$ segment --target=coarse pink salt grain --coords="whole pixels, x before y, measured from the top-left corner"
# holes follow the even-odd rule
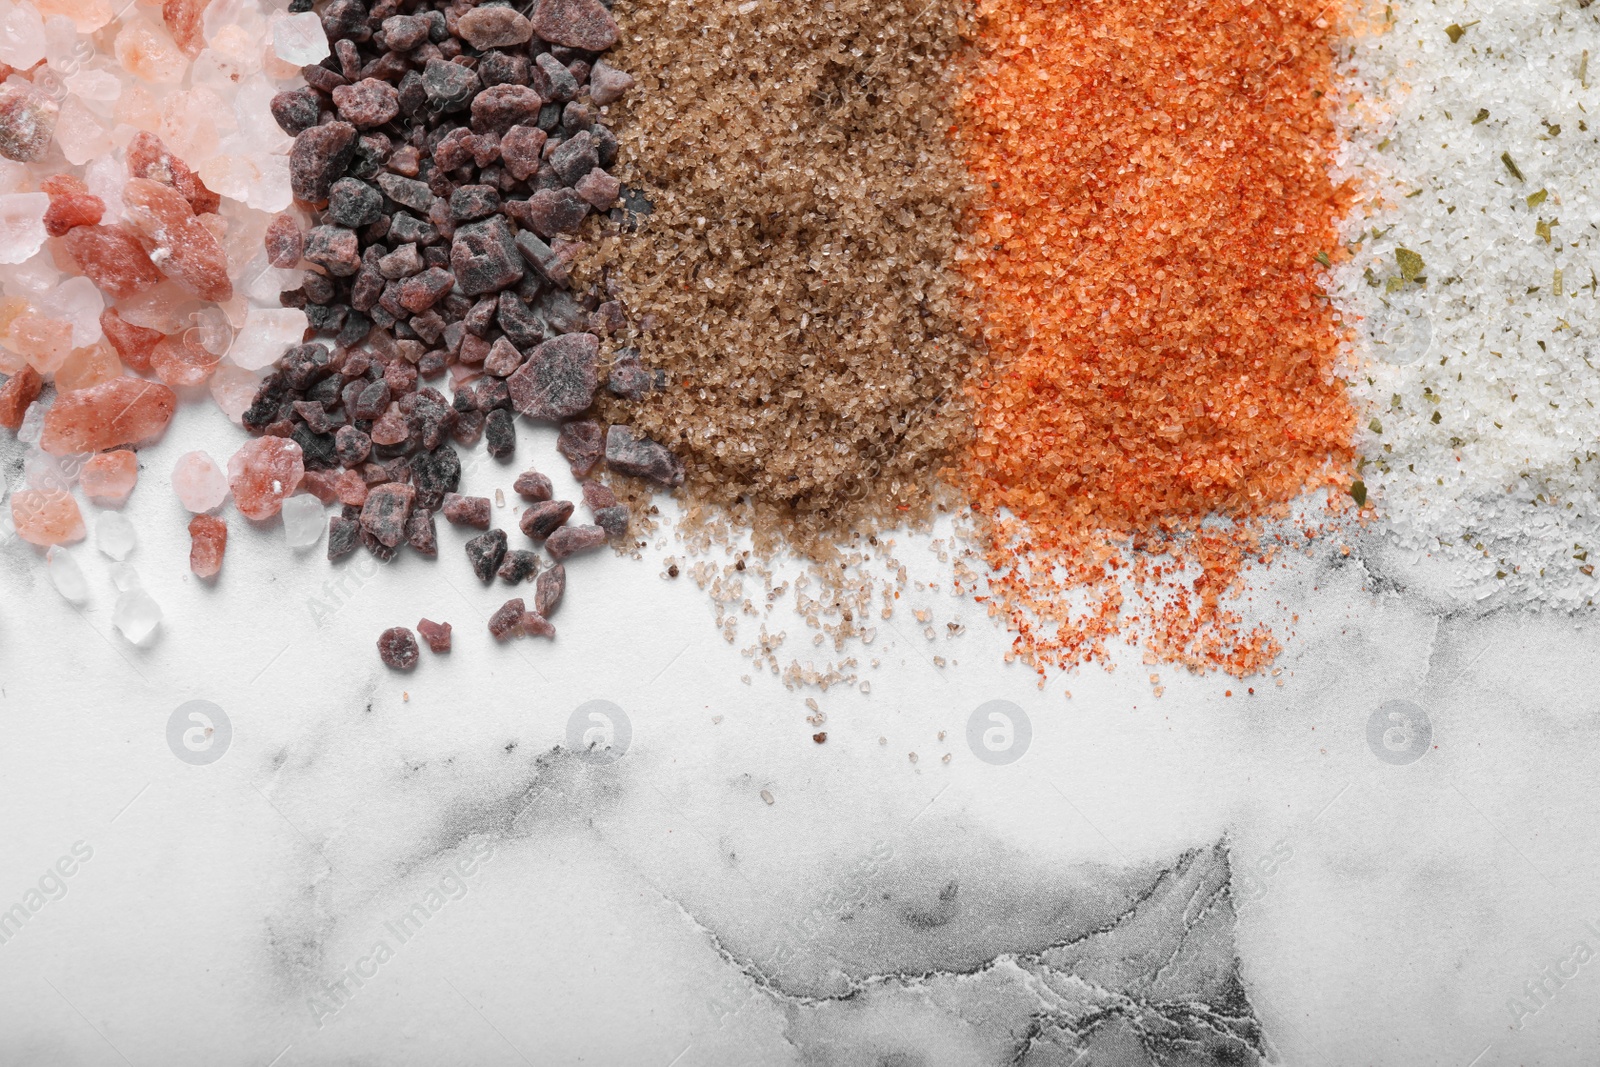
[[[135,453],[125,450],[96,454],[85,463],[80,474],[80,485],[91,501],[97,504],[119,506],[125,502],[135,487],[138,476],[138,462]]]
[[[300,446],[292,440],[268,436],[247,441],[228,462],[229,483],[239,510],[248,518],[260,520],[276,516],[281,510],[282,501],[298,487],[305,473]]]

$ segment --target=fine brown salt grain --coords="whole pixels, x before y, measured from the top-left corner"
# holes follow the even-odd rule
[[[968,189],[946,135],[952,124],[947,78],[971,25],[963,0],[836,0],[831,4],[752,5],[734,0],[620,0],[615,15],[626,31],[613,60],[637,79],[638,88],[610,112],[623,143],[620,178],[654,206],[635,232],[613,232],[579,270],[602,278],[628,309],[628,343],[666,384],[636,401],[608,400],[612,417],[672,449],[686,464],[689,515],[750,526],[759,549],[783,543],[817,559],[843,530],[863,531],[927,517],[940,496],[939,472],[970,434],[963,384],[974,352],[953,266]]]

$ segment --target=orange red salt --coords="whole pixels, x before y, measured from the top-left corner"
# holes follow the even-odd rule
[[[990,607],[1016,631],[1015,652],[1041,670],[1106,658],[1108,641],[1119,635],[1137,640],[1150,658],[1244,675],[1271,660],[1279,646],[1265,626],[1249,627],[1227,601],[1257,547],[1259,524],[1305,490],[1347,483],[1356,417],[1334,372],[1343,329],[1324,295],[1319,265],[1338,252],[1335,224],[1350,196],[1328,173],[1336,145],[1334,51],[1340,7],[1322,0],[1082,0],[1067,4],[978,0],[982,30],[962,100],[961,142],[979,194],[970,215],[975,238],[962,266],[981,304],[987,360],[972,389],[978,432],[963,473],[992,569]]]

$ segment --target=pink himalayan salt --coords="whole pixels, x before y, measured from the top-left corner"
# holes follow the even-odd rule
[[[74,350],[56,372],[54,382],[58,392],[70,392],[90,388],[121,376],[124,372],[123,364],[108,344],[98,343],[88,347]]]
[[[135,486],[138,478],[138,464],[136,455],[132,451],[120,450],[95,455],[86,462],[80,473],[80,484],[88,498],[96,504],[118,506],[125,502]]]
[[[40,395],[43,385],[41,376],[30,367],[24,366],[9,377],[0,388],[0,425],[14,433],[20,428],[27,409]]]
[[[170,422],[176,406],[176,397],[171,389],[161,384],[128,377],[119,377],[91,388],[59,395],[46,415],[40,444],[43,450],[54,455],[103,451],[125,444],[135,444],[159,436]]]
[[[151,364],[158,378],[164,383],[175,388],[201,385],[208,380],[220,362],[220,357],[209,352],[199,344],[190,340],[185,336],[165,338],[156,345],[151,354]]]
[[[227,527],[224,521],[213,516],[201,514],[193,516],[188,527],[191,538],[190,566],[193,573],[200,578],[211,578],[221,570],[227,540]]]
[[[42,374],[54,374],[70,354],[73,328],[71,322],[51,317],[39,311],[30,309],[13,319],[7,347],[25,358],[28,364]]]
[[[45,546],[75,542],[83,539],[87,533],[77,501],[68,493],[59,489],[25,489],[13,494],[11,501],[12,517],[19,536],[29,543]]]
[[[246,517],[259,520],[279,515],[283,499],[292,494],[299,485],[305,473],[300,446],[292,440],[268,436],[247,441],[229,461],[228,468],[230,485],[238,508]]]
[[[203,300],[221,302],[229,300],[233,294],[226,254],[211,231],[196,218],[188,200],[179,191],[151,179],[131,178],[123,190],[124,208],[128,221],[154,245],[150,258],[163,273],[191,294]]]
[[[222,504],[229,493],[228,482],[221,469],[212,457],[201,451],[193,451],[179,457],[173,468],[171,479],[173,487],[182,505],[191,512],[202,513],[210,511]]]

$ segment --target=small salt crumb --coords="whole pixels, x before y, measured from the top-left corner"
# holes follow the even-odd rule
[[[770,791],[764,789],[759,793],[764,802],[769,806],[775,804],[775,799],[773,795]]]

